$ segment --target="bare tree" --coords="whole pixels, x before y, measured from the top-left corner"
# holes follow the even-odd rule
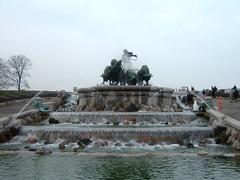
[[[30,88],[29,87],[29,85],[27,81],[27,78],[30,77],[29,70],[31,68],[32,64],[30,59],[23,55],[14,55],[10,57],[7,63],[8,68],[8,72],[7,74],[9,81],[10,79],[11,86],[13,86],[15,87],[20,91],[22,87]]]
[[[10,84],[9,83],[7,76],[7,74],[6,74],[8,70],[8,68],[5,61],[4,60],[0,58],[0,89],[1,89],[9,87]]]

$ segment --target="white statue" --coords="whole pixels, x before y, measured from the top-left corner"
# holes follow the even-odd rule
[[[126,71],[133,68],[132,67],[131,57],[136,57],[137,59],[137,57],[135,54],[134,56],[132,52],[128,52],[126,48],[125,50],[124,48],[122,58],[121,57],[122,62],[122,64],[124,71]]]

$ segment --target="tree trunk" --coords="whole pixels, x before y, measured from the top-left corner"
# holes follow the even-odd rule
[[[20,93],[21,90],[20,85],[18,85],[18,90]]]
[[[22,91],[21,90],[21,77],[19,75],[18,86],[18,92]]]

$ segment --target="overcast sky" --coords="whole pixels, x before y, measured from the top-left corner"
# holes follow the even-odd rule
[[[212,85],[222,88],[228,88],[234,85],[240,86],[240,80],[239,76],[240,68],[240,0],[234,0],[108,0],[0,0],[0,57],[6,59],[15,54],[23,54],[32,60],[33,64],[31,71],[31,77],[30,81],[31,89],[54,90],[64,89],[72,90],[73,86],[82,87],[91,86],[102,83],[101,75],[106,65],[114,58],[120,59],[124,48],[135,53],[139,56],[139,60],[135,62],[135,66],[148,65],[153,77],[151,81],[153,85],[170,87],[193,86],[198,89],[208,88]]]

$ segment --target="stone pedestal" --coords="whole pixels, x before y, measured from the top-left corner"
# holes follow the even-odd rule
[[[173,97],[172,99],[173,90],[168,88],[162,88],[154,86],[97,86],[89,88],[82,88],[78,90],[79,100],[78,111],[111,111],[113,107],[120,106],[124,108],[125,105],[133,104],[140,108],[145,105],[154,106],[161,107],[159,108],[171,107],[173,103]]]

